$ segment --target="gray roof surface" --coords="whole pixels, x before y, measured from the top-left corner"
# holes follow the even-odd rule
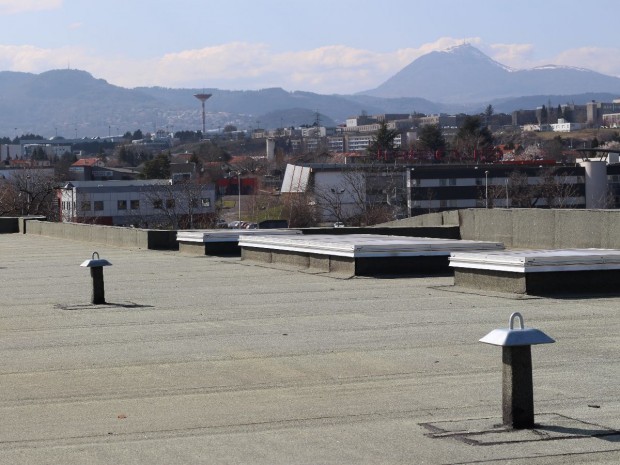
[[[100,246],[35,236],[12,234],[0,236],[0,464],[354,464],[450,464],[481,463],[542,464],[589,463],[616,464],[620,462],[620,411],[618,349],[620,345],[620,297],[539,298],[460,292],[449,277],[337,279],[229,259]],[[535,406],[539,427],[534,431],[505,431],[494,426],[501,422],[501,349],[477,342],[492,329],[506,327],[511,311],[522,312],[526,326],[539,328],[558,342],[533,348]],[[96,250],[114,266],[104,268],[107,305],[90,306],[91,279],[87,269],[78,266]]]

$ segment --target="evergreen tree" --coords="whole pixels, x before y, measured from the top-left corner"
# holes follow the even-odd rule
[[[389,129],[386,122],[381,122],[380,126],[372,141],[366,150],[371,154],[377,156],[385,156],[392,155],[395,149],[394,140],[399,135],[397,131]]]
[[[439,126],[440,125],[423,125],[419,130],[418,138],[423,148],[433,153],[439,150],[440,151],[445,149],[446,145],[446,141]]]
[[[158,155],[153,159],[145,163],[140,176],[143,179],[169,179],[171,175],[170,168],[170,160],[168,155],[164,153]]]
[[[481,156],[484,152],[488,152],[493,144],[493,137],[488,128],[484,126],[479,116],[465,116],[463,123],[456,135],[455,142],[462,152],[473,157],[476,155]]]

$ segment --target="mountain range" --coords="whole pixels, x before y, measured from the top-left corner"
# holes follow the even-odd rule
[[[212,97],[206,102],[207,128],[215,130],[231,123],[240,128],[267,128],[315,123],[318,113],[321,124],[333,125],[360,113],[479,113],[490,103],[498,113],[533,108],[549,102],[553,105],[568,103],[582,104],[592,100],[609,101],[620,95],[620,79],[584,69],[554,66],[548,66],[525,70],[511,69],[493,60],[471,45],[466,44],[439,52],[432,52],[417,59],[376,88],[353,95],[325,95],[300,91],[291,92],[276,88],[253,91],[237,91],[214,89],[173,89],[158,87],[121,88],[80,70],[54,70],[38,74],[5,71],[0,73],[0,137],[32,133],[48,136],[60,135],[67,137],[102,136],[140,129],[147,132],[163,128],[171,130],[197,130],[201,128],[200,104],[193,96],[197,93],[211,93]]]

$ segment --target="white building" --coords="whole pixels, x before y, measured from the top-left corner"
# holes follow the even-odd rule
[[[215,186],[186,182],[173,184],[170,180],[134,180],[132,181],[72,181],[57,190],[58,205],[62,222],[75,222],[110,225],[129,225],[143,227],[158,227],[187,228],[195,227],[204,222],[215,212]]]
[[[561,118],[559,118],[557,124],[550,124],[551,130],[554,132],[570,132],[583,129],[584,125],[580,123],[574,123],[568,122]]]
[[[396,202],[395,196],[399,193],[403,194],[403,209],[405,205],[406,194],[405,189],[405,175],[404,168],[395,170],[387,166],[353,166],[346,164],[311,164],[302,165],[287,165],[280,193],[287,194],[310,194],[323,222],[344,221],[361,213],[367,205],[378,205],[383,204],[392,205],[392,201]]]

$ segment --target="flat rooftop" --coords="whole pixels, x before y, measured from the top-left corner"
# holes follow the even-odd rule
[[[429,238],[365,234],[325,235],[296,236],[292,235],[279,236],[273,235],[247,236],[241,236],[238,243],[242,247],[250,247],[276,250],[318,254],[340,256],[355,258],[414,256],[425,256],[450,255],[451,251],[472,250],[503,250],[503,244],[496,242],[491,242]]]
[[[277,235],[302,235],[301,230],[289,229],[214,229],[210,230],[177,231],[177,242],[195,242],[199,243],[218,242],[238,242],[241,235],[250,236]]]
[[[513,250],[494,252],[456,252],[451,254],[450,263],[453,267],[482,269],[523,273],[558,271],[586,271],[615,270],[620,269],[620,250],[590,248],[586,249],[529,250]]]
[[[543,298],[458,290],[450,277],[336,279],[322,275],[270,268],[237,259],[97,246],[39,236],[0,234],[0,464],[198,464],[466,464],[470,463],[555,464],[620,463],[620,366],[617,362],[620,333],[620,297]],[[494,426],[501,422],[501,349],[477,342],[492,329],[506,327],[512,311],[522,312],[526,326],[539,328],[558,342],[533,348],[536,431],[505,431]],[[107,305],[90,305],[91,279],[87,269],[78,266],[95,251],[114,265],[104,268]]]

